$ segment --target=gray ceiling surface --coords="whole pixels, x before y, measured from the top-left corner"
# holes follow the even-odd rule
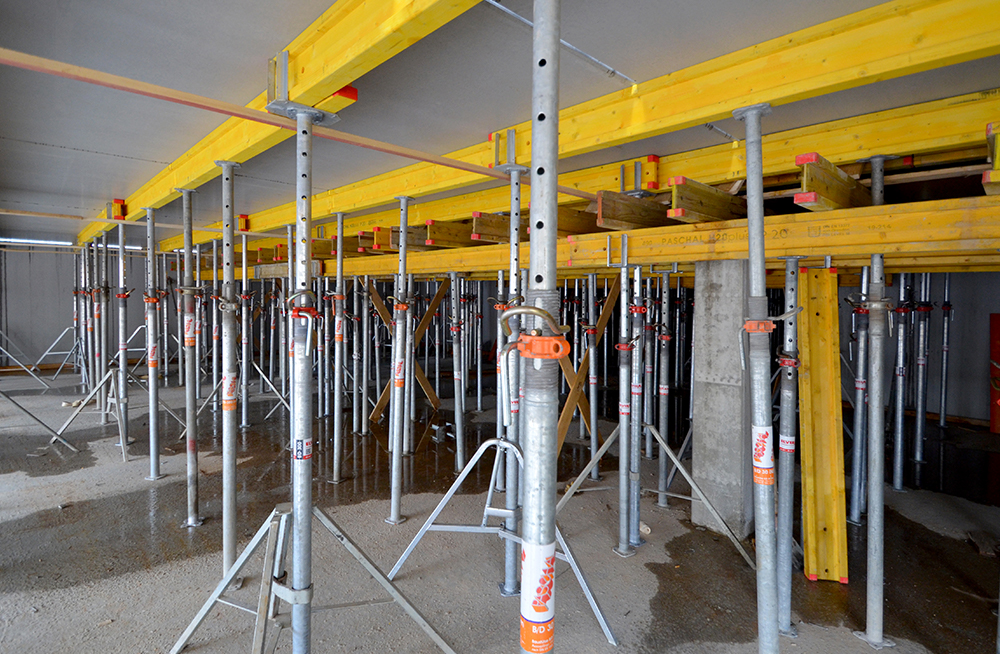
[[[328,7],[329,0],[250,2],[238,0],[176,0],[158,3],[135,0],[0,0],[0,46],[243,105],[264,89],[267,59],[305,29]],[[25,71],[1,67],[0,84],[0,209],[93,215],[112,197],[127,197],[224,120],[220,115]],[[340,112],[339,130],[441,154],[483,141],[487,134],[529,119],[531,29],[486,3],[481,3],[355,82],[359,101]],[[784,0],[669,2],[662,0],[563,0],[562,38],[636,81],[643,81],[879,3],[874,0]],[[766,133],[999,86],[1000,58],[993,57],[778,107],[765,121]],[[236,198],[238,213],[253,213],[293,200],[293,158],[288,140],[247,162],[237,173]],[[408,160],[318,139],[314,147],[314,183],[316,193],[409,164]],[[668,154],[720,143],[720,134],[698,127],[566,160],[561,168],[570,170],[648,154]],[[560,105],[566,107],[625,87],[627,83],[567,49],[561,59]],[[43,234],[68,239],[81,228],[78,222],[0,215],[0,236]],[[220,189],[218,179],[201,186],[194,202],[197,225],[219,219]],[[503,5],[530,19],[531,0],[506,0]],[[176,201],[160,211],[163,221],[179,222]],[[729,119],[717,125],[740,138],[742,126]]]

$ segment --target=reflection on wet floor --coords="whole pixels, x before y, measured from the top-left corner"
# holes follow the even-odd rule
[[[146,489],[45,510],[5,523],[4,552],[0,553],[0,592],[61,588],[153,567],[171,561],[221,550],[221,473],[213,458],[221,456],[221,415],[205,411],[199,421],[200,509],[206,523],[195,530],[181,527],[186,517],[186,484],[181,475]],[[238,523],[248,539],[276,505],[290,499],[291,461],[287,451],[289,428],[287,412],[278,411],[265,422],[274,402],[263,398],[250,404],[251,428],[239,431],[237,442]],[[341,484],[330,484],[333,456],[331,420],[317,420],[313,468],[313,498],[318,507],[329,508],[390,497],[389,454],[385,428],[374,424],[371,436],[351,435],[349,413],[344,438],[344,472]],[[407,493],[444,493],[455,480],[454,439],[446,436],[454,414],[444,411],[433,413],[422,407],[415,433],[417,443],[414,454],[403,458],[404,511]],[[3,460],[25,467],[7,467],[4,472],[22,469],[33,475],[58,475],[95,465],[96,459],[87,442],[116,436],[113,426],[92,428],[74,440],[82,453],[74,455],[57,448],[40,448],[44,456],[30,457],[7,440]],[[146,415],[130,420],[130,430],[135,442],[128,448],[138,475],[144,475],[148,452]],[[180,424],[166,414],[161,414],[162,457],[185,456]],[[589,445],[569,438],[560,459],[560,477],[567,477],[589,460]],[[459,493],[479,493],[488,489],[492,467],[490,454],[467,478]],[[465,426],[467,457],[485,440],[495,436],[495,423],[471,421]],[[617,467],[617,458],[608,456],[601,467]],[[76,565],[64,565],[65,556],[77,556]],[[33,438],[32,443],[44,446],[45,438]],[[380,524],[385,516],[372,516]]]
[[[200,529],[184,529],[186,488],[181,474],[133,492],[46,509],[5,523],[0,563],[0,592],[62,589],[221,550],[221,415],[206,410],[200,421],[201,513],[207,519]],[[997,559],[979,555],[970,544],[942,536],[887,509],[886,514],[886,635],[917,641],[933,652],[989,652],[995,643]],[[725,538],[685,522],[691,531],[662,545],[672,562],[646,565],[659,581],[659,591],[649,600],[654,621],[641,637],[644,651],[657,652],[691,641],[750,642],[756,635],[755,577]],[[291,462],[287,452],[288,416],[282,409],[265,420],[275,401],[261,396],[251,404],[251,428],[239,432],[237,446],[238,523],[245,543],[275,505],[289,499]],[[313,494],[316,504],[327,509],[390,496],[386,428],[376,425],[370,437],[351,435],[349,413],[344,438],[344,481],[329,484],[333,457],[331,420],[317,420]],[[987,482],[999,455],[980,431],[951,427],[941,439],[936,427],[928,430],[927,465],[920,485],[958,494],[996,504],[995,490]],[[799,618],[812,624],[864,629],[866,529],[849,528],[850,583],[810,582],[800,573],[793,575],[793,609]],[[447,435],[453,414],[419,404],[415,454],[403,458],[404,494],[444,492],[454,482],[454,440]],[[75,456],[56,448],[44,448],[45,437],[3,439],[3,472],[23,471],[33,476],[58,475],[95,465],[96,458],[87,443],[115,436],[113,426],[83,429],[73,435],[82,452]],[[579,442],[575,424],[559,459],[559,478],[565,481],[589,460],[589,443]],[[495,433],[494,421],[471,414],[466,424],[467,457]],[[145,415],[135,417],[129,426],[137,440],[130,448],[137,476],[145,473],[147,424]],[[165,457],[184,457],[180,424],[163,414],[161,434]],[[469,476],[460,493],[481,493],[490,484],[491,456]],[[618,461],[611,452],[601,464],[606,476],[616,474]],[[947,477],[934,474],[943,453]],[[686,514],[688,504],[671,499]],[[371,520],[380,524],[385,516],[371,515]]]

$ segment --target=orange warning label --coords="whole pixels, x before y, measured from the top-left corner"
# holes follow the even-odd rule
[[[520,622],[520,643],[523,650],[535,654],[545,654],[552,651],[554,646],[554,620],[550,620],[544,623],[539,624],[528,621],[521,617]]]
[[[775,481],[774,468],[763,468],[753,467],[753,479],[755,484],[762,485],[774,485]]]

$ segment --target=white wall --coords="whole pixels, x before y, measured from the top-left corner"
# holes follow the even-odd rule
[[[39,248],[44,251],[0,251],[0,326],[6,335],[16,343],[33,363],[73,320],[73,290],[77,283],[76,260],[72,252],[56,253]],[[145,262],[139,256],[128,257],[126,273],[128,288],[136,288],[129,300],[128,322],[130,332],[145,319],[142,292],[145,287]],[[117,299],[112,297],[109,318],[112,351],[117,351]],[[112,294],[118,290],[117,259],[112,256],[110,266],[112,273]],[[68,335],[58,350],[65,350],[71,343]],[[140,337],[132,345],[141,347],[143,342]],[[58,363],[60,359],[51,357],[45,361]]]

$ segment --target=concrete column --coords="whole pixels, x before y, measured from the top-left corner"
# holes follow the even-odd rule
[[[749,376],[741,367],[739,342],[740,330],[747,312],[747,261],[718,261],[696,263],[693,342],[694,369],[692,382],[693,404],[693,476],[735,534],[742,539],[753,530],[753,483],[749,440],[743,436],[750,432]],[[719,529],[710,513],[698,502],[694,502],[692,512],[692,522],[714,530]]]

